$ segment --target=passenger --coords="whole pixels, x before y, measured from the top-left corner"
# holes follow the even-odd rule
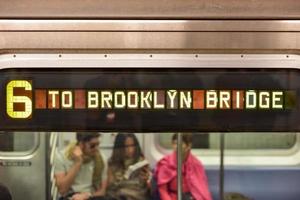
[[[121,200],[125,199],[128,200],[145,200],[149,199],[149,190],[150,186],[149,181],[150,172],[149,167],[144,157],[137,139],[135,135],[130,133],[123,134],[119,133],[115,139],[112,156],[109,160],[108,177],[108,182],[107,197],[112,199]],[[139,163],[146,163],[143,167],[137,169],[132,175],[133,176],[126,177],[130,171],[133,172],[132,168],[134,164]]]
[[[0,200],[12,200],[12,197],[9,190],[8,189],[8,188],[0,183]]]
[[[58,190],[62,197],[61,200],[67,197],[71,197],[72,200],[84,200],[88,199],[92,196],[101,196],[105,194],[106,187],[107,183],[107,165],[106,160],[103,155],[99,150],[99,133],[90,133],[80,132],[76,134],[77,143],[72,143],[65,149],[57,155],[55,162],[55,175],[56,183]]]
[[[182,156],[183,160],[182,167],[182,188],[183,200],[211,200],[212,198],[208,186],[207,179],[204,168],[202,164],[191,152],[192,142],[191,137],[192,139],[192,134],[183,134],[182,139]],[[155,173],[155,176],[161,200],[177,200],[177,140],[177,136],[175,133],[172,138],[172,145],[174,150],[172,154],[167,155],[158,162]]]

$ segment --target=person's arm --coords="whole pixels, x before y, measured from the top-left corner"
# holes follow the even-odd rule
[[[111,184],[114,180],[111,168],[109,167],[107,171],[107,186]]]
[[[104,196],[106,191],[107,185],[107,180],[105,180],[101,182],[100,185],[99,189],[92,195],[94,196]]]
[[[73,150],[74,163],[72,167],[66,172],[59,172],[55,173],[56,184],[59,192],[62,195],[66,195],[70,189],[81,167],[83,161],[82,158],[82,152],[80,148],[79,147],[75,147],[74,152]]]
[[[163,185],[158,186],[159,193],[160,195],[160,199],[163,200],[172,200],[172,199],[168,191],[168,187],[167,184],[163,184]]]
[[[71,186],[72,185],[77,174],[80,169],[82,163],[80,162],[76,162],[68,171],[67,173],[59,173],[55,174],[56,183],[58,190],[61,195],[66,195],[69,190],[70,190]]]

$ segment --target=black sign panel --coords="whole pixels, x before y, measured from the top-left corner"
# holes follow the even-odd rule
[[[1,115],[0,126],[2,130],[39,131],[134,131],[138,132],[187,131],[299,131],[298,119],[300,119],[298,96],[300,83],[300,75],[297,70],[259,69],[149,69],[64,69],[34,69],[20,70],[10,69],[1,71],[0,81],[1,85]]]

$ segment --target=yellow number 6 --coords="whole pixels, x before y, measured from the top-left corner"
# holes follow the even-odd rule
[[[7,98],[7,109],[7,114],[12,118],[28,118],[31,116],[32,112],[32,101],[28,96],[14,95],[14,88],[21,88],[25,90],[26,91],[32,91],[32,87],[31,83],[25,80],[13,80],[8,83],[6,88],[7,94],[6,92]],[[22,108],[21,110],[15,108],[16,104],[22,104],[25,106],[21,106]]]

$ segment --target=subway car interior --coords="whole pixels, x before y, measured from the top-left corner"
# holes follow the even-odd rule
[[[140,0],[82,1],[60,0],[44,1],[35,0],[19,1],[0,1],[0,200],[181,200],[300,200],[300,103],[299,99],[300,93],[300,4],[299,0],[263,0],[259,1],[219,0],[214,1],[194,0],[178,0],[150,1]]]

